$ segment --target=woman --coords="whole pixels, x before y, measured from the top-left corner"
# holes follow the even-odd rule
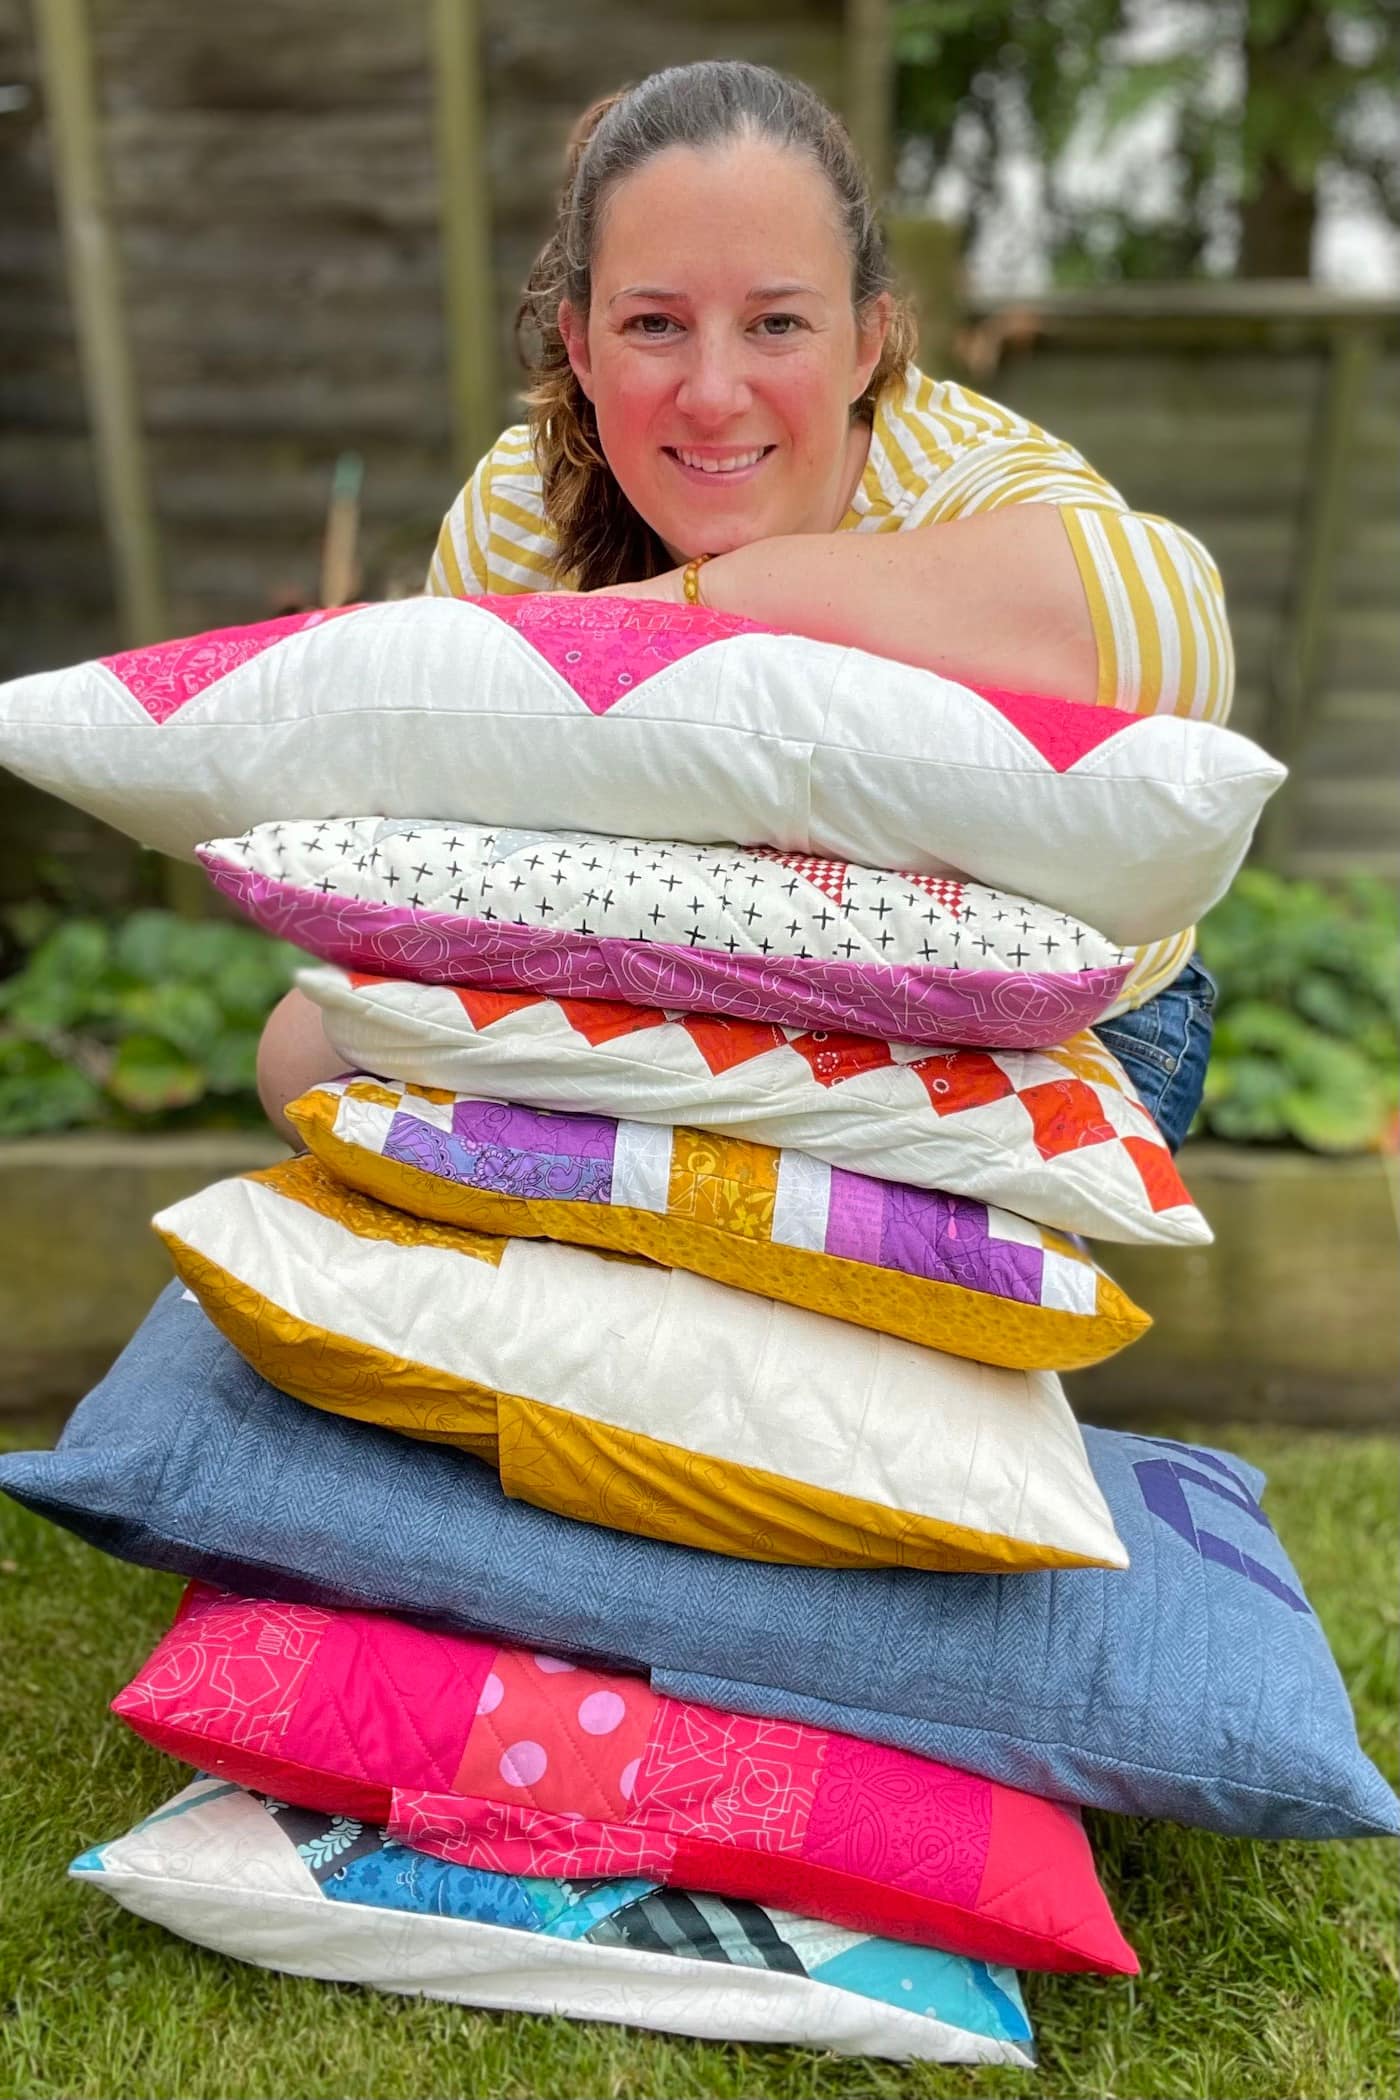
[[[865,176],[840,121],[810,90],[767,69],[736,62],[708,62],[664,71],[593,107],[577,127],[555,232],[535,263],[518,318],[528,337],[528,421],[505,432],[445,518],[426,587],[447,595],[562,589],[700,602],[815,638],[853,645],[977,684],[1053,693],[1073,701],[1224,719],[1234,672],[1219,577],[1203,547],[1166,520],[1136,516],[1077,453],[993,402],[917,371],[912,314],[895,296]],[[1200,1100],[1214,995],[1187,934],[1156,944],[1140,982],[1140,1008],[1101,1030],[1175,1148]],[[340,1069],[310,1002],[293,992],[269,1022],[259,1063],[264,1102],[274,1119],[299,1090]]]

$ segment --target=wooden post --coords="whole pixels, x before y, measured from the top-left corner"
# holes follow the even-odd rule
[[[84,393],[93,441],[100,506],[113,573],[122,640],[129,645],[163,639],[169,630],[160,576],[158,543],[121,294],[119,258],[103,174],[90,29],[84,0],[35,0],[35,17],[71,299],[74,311]]]
[[[889,0],[846,0],[845,27],[848,129],[867,166],[877,203],[887,194],[893,178],[892,151],[894,76],[893,41]]]
[[[479,0],[430,0],[449,377],[456,465],[463,481],[500,433],[496,350],[496,304],[491,255],[491,227],[481,62]]]
[[[1345,527],[1347,478],[1353,462],[1359,418],[1378,352],[1378,336],[1372,328],[1340,327],[1331,334],[1310,452],[1307,492],[1288,607],[1271,658],[1268,676],[1269,706],[1266,734],[1271,753],[1293,768],[1301,755],[1318,690],[1338,556]],[[1258,858],[1278,868],[1286,859],[1296,824],[1298,784],[1296,775],[1267,806],[1261,821],[1255,851]]]

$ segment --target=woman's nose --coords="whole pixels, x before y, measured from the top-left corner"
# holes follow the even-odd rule
[[[698,423],[718,424],[746,411],[751,399],[742,350],[736,346],[696,343],[686,365],[676,397],[678,409]]]

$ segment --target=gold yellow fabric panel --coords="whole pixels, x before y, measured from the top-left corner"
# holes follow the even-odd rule
[[[301,1155],[251,1172],[244,1178],[273,1187],[279,1195],[299,1203],[340,1225],[360,1239],[376,1240],[402,1246],[436,1246],[499,1267],[508,1235],[484,1233],[406,1213],[403,1205],[386,1209],[364,1197],[373,1193],[347,1179],[335,1179],[316,1156]]]
[[[506,1493],[566,1515],[735,1557],[821,1567],[903,1566],[927,1570],[1004,1573],[1034,1569],[1099,1565],[1079,1555],[902,1512],[751,1468],[742,1467],[517,1397],[502,1402],[500,1470]]]
[[[292,1105],[289,1115],[330,1174],[383,1205],[479,1235],[543,1238],[638,1256],[953,1355],[1012,1369],[1078,1370],[1111,1356],[1144,1333],[1151,1320],[1108,1276],[1098,1272],[1094,1315],[1026,1303],[770,1240],[780,1156],[775,1148],[678,1128],[674,1133],[669,1215],[622,1206],[513,1197],[460,1184],[347,1141],[335,1133],[336,1096],[314,1091]],[[1051,1053],[1073,1068],[1093,1053]],[[1068,1243],[1046,1231],[1046,1245],[1068,1253]]]
[[[382,1351],[353,1337],[332,1333],[276,1304],[228,1270],[168,1233],[162,1233],[179,1279],[194,1293],[210,1320],[261,1376],[280,1390],[311,1406],[428,1440],[454,1444],[493,1465],[498,1463],[498,1395],[457,1375]]]

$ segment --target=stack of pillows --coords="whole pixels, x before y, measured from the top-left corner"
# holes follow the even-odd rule
[[[1192,922],[1227,886],[1280,769],[1231,731],[987,691],[713,614],[617,599],[521,598],[358,607],[131,653],[0,692],[0,755],[30,778],[205,868],[245,912],[318,958],[302,978],[348,1071],[289,1109],[306,1151],[178,1203],[155,1220],[180,1278],[53,1452],[4,1461],[4,1486],[112,1551],[194,1577],[173,1628],[115,1706],[137,1731],[207,1774],[147,1824],[75,1863],[129,1907],[243,1959],[449,1998],[897,2056],[1031,2062],[1015,1967],[1133,1973],[1076,1812],[1085,1802],[1242,1832],[1329,1835],[1400,1828],[1396,1800],[1361,1754],[1328,1646],[1260,1506],[1261,1477],[1221,1453],[1078,1428],[1055,1375],[1112,1355],[1148,1324],[1076,1238],[1197,1245],[1209,1234],[1127,1077],[1090,1029],[1132,1002],[1144,947]]]

